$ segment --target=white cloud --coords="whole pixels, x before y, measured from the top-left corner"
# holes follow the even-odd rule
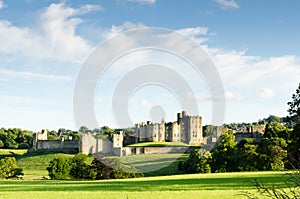
[[[126,0],[129,2],[134,2],[143,4],[147,4],[151,5],[156,3],[156,0]]]
[[[233,8],[235,9],[239,8],[238,4],[234,1],[236,0],[215,0],[221,7],[225,9],[229,8]]]
[[[241,101],[246,99],[246,96],[240,93],[234,92],[227,91],[229,92],[225,92],[225,96],[226,100],[235,101]]]
[[[77,62],[75,63],[82,62],[83,58],[85,58],[92,48],[87,41],[76,33],[76,30],[83,20],[77,16],[90,12],[103,10],[101,6],[97,5],[85,5],[76,9],[71,7],[66,6],[62,3],[59,4],[52,4],[41,13],[40,20],[41,30],[37,30],[33,29],[14,26],[11,22],[4,20],[0,20],[0,53],[22,55],[29,58],[44,58],[58,61]]]
[[[275,97],[275,93],[274,90],[273,90],[269,88],[265,88],[257,91],[257,96],[264,99],[273,99]]]
[[[10,76],[16,78],[24,78],[35,79],[39,79],[51,81],[72,81],[72,77],[57,75],[53,75],[45,74],[35,73],[27,71],[16,71],[0,69],[0,74],[6,77]]]
[[[205,36],[208,34],[208,28],[206,27],[193,27],[191,28],[186,28],[177,30],[177,32],[178,32],[194,40],[198,43],[200,44],[208,40],[206,39],[208,38],[202,37]]]
[[[0,10],[1,10],[7,7],[7,4],[6,6],[2,0],[0,0]]]

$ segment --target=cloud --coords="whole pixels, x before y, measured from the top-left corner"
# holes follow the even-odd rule
[[[126,0],[129,2],[133,2],[137,3],[146,4],[152,5],[156,3],[156,0]]]
[[[7,4],[6,6],[2,0],[0,0],[0,10],[1,10],[7,7]]]
[[[15,78],[24,78],[35,79],[39,79],[51,81],[72,81],[72,77],[57,75],[53,75],[45,74],[35,73],[27,71],[16,71],[0,69],[0,74],[5,76],[6,77],[11,76]]]
[[[275,91],[269,88],[265,88],[257,91],[257,96],[264,99],[273,99],[275,96]]]
[[[205,42],[206,40],[207,42],[207,38],[203,36],[207,36],[208,34],[208,28],[206,27],[193,27],[191,28],[187,28],[176,30],[178,32],[194,40],[198,43],[200,44]]]
[[[0,53],[9,54],[9,55],[13,54],[22,55],[28,58],[50,59],[58,61],[64,61],[72,63],[81,63],[84,57],[85,58],[92,48],[86,39],[77,34],[76,30],[80,24],[84,22],[79,16],[91,12],[104,10],[100,5],[85,5],[78,8],[74,8],[66,6],[62,3],[57,4],[52,4],[43,10],[40,16],[40,30],[32,29],[25,27],[14,26],[10,21],[4,20],[0,20]]]
[[[237,101],[241,101],[246,99],[246,96],[240,93],[234,92],[227,91],[229,92],[225,92],[225,96],[226,100]]]
[[[239,8],[239,5],[234,1],[236,0],[215,0],[215,2],[217,2],[223,9],[227,9],[230,8],[235,9]]]

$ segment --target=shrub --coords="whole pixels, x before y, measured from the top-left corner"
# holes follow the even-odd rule
[[[71,169],[70,162],[67,158],[61,157],[57,157],[50,161],[49,166],[46,168],[49,174],[49,177],[52,179],[57,179],[55,180],[61,179],[59,180],[65,179],[69,179],[70,177],[70,171]]]
[[[184,164],[183,166],[184,170],[188,173],[210,173],[211,171],[211,169],[210,164],[212,160],[212,156],[210,152],[203,149],[195,149],[190,155],[188,159]]]
[[[23,176],[23,170],[17,166],[16,161],[17,160],[13,157],[6,157],[0,160],[0,178],[6,178],[4,179],[15,178],[22,178],[19,176]]]

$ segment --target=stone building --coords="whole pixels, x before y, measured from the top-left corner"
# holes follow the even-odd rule
[[[147,123],[140,123],[135,125],[135,135],[137,138],[136,142],[166,142],[164,141],[173,142],[182,142],[191,145],[200,145],[203,139],[202,130],[202,116],[189,116],[185,111],[181,111],[183,112],[177,114],[177,121],[173,122],[165,123],[164,119],[162,119],[161,123],[153,123],[148,121]]]

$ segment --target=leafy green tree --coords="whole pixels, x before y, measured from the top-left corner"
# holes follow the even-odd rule
[[[87,133],[91,130],[89,128],[85,126],[81,126],[79,129],[79,132],[83,133]]]
[[[87,158],[88,156],[84,154],[77,154],[71,159],[70,163],[71,162],[70,176],[74,179],[76,179],[76,180],[88,178],[89,172],[89,168],[87,163]]]
[[[209,173],[211,172],[211,168],[210,164],[212,160],[212,156],[210,152],[203,149],[197,149],[190,153],[188,160],[184,163],[184,169],[189,173]]]
[[[236,150],[235,148],[237,143],[235,141],[235,136],[234,136],[232,131],[231,130],[227,130],[220,138],[220,140],[218,146],[213,150],[212,155],[212,164],[211,164],[213,172],[218,172],[235,171],[237,170],[236,159]]]
[[[0,138],[0,148],[3,148],[4,146],[4,144],[2,140]]]
[[[258,146],[257,151],[260,155],[259,154],[260,163],[258,166],[259,171],[260,170],[284,170],[285,167],[284,164],[287,158],[287,151],[283,149],[287,146],[286,141],[282,138],[265,138],[260,141],[260,142]]]
[[[114,129],[112,129],[107,126],[103,126],[101,129],[101,132],[102,134],[112,136],[114,132]]]
[[[256,171],[258,170],[258,166],[256,165],[260,164],[259,159],[259,153],[257,152],[257,148],[258,146],[254,138],[246,138],[242,140],[237,144],[238,157],[237,155],[238,169],[238,170],[243,171]]]
[[[296,88],[296,93],[292,95],[292,101],[287,103],[289,106],[289,107],[288,111],[291,118],[295,123],[299,123],[300,121],[300,82],[299,85],[297,89]]]
[[[70,171],[71,169],[70,162],[67,158],[63,157],[57,157],[50,161],[49,166],[46,168],[49,174],[49,177],[52,179],[57,179],[55,180],[61,179],[59,180],[65,179],[69,179],[70,177]]]
[[[266,125],[264,137],[269,138],[275,138],[277,137],[285,139],[288,143],[290,139],[291,130],[290,130],[286,127],[277,122],[271,122],[273,123],[269,123]]]
[[[288,147],[288,154],[290,163],[293,167],[300,168],[300,120],[300,82],[299,85],[295,92],[292,96],[292,101],[290,102],[288,102],[289,107],[288,112],[291,119],[294,124],[294,126],[293,131],[292,131],[290,136],[291,138],[291,142]]]
[[[16,159],[13,157],[6,157],[0,160],[0,179],[3,178],[7,179],[12,178],[19,178],[24,175],[23,172],[23,170],[17,166]]]

